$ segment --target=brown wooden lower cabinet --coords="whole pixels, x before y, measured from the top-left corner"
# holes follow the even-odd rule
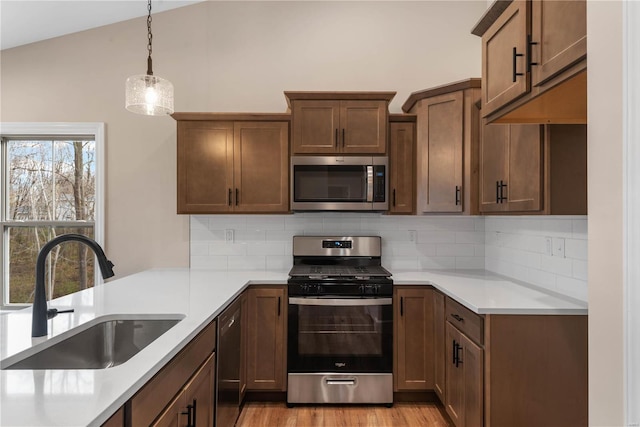
[[[394,391],[422,391],[433,390],[434,386],[433,303],[433,288],[421,286],[396,286],[394,288]]]
[[[198,410],[198,414],[207,414],[198,417],[205,419],[209,418],[212,423],[213,405],[213,394],[214,385],[213,378],[208,379],[211,399],[198,397],[201,392],[199,382],[194,382],[199,374],[203,372],[201,368],[210,364],[212,376],[214,371],[214,364],[212,354],[215,350],[216,340],[216,322],[213,321],[141,389],[131,400],[130,422],[132,426],[145,426],[152,425],[159,416],[166,413],[166,408],[175,403],[175,399],[188,389],[192,390],[185,395],[201,401]],[[204,378],[207,374],[202,374],[200,378]],[[186,411],[186,404],[182,410]]]
[[[179,394],[175,398],[169,406],[157,420],[153,423],[153,427],[179,427],[183,426],[198,427],[209,427],[213,425],[214,415],[214,407],[213,403],[215,368],[215,351]]]
[[[249,288],[247,295],[247,305],[248,309],[247,322],[247,390],[258,391],[286,391],[286,363],[287,357],[286,346],[287,300],[286,286],[261,286]]]
[[[441,402],[445,402],[446,380],[446,367],[445,346],[446,342],[445,317],[445,297],[441,292],[433,291],[434,333],[434,389]]]
[[[102,423],[102,427],[124,427],[125,423],[124,414],[124,407],[122,407],[114,414],[103,424]]]
[[[484,392],[483,388],[484,368],[484,352],[482,348],[474,343],[470,339],[447,321],[446,326],[447,365],[446,370],[446,390],[445,399],[447,412],[457,427],[467,426],[468,427],[477,426],[481,427],[483,423]]]

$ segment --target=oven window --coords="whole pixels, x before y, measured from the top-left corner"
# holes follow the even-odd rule
[[[383,352],[383,331],[382,306],[349,307],[335,306],[299,306],[298,355],[305,356],[381,356]]]
[[[366,166],[356,165],[327,166],[323,165],[295,165],[294,170],[294,201],[299,202],[365,202],[367,197],[367,173]]]

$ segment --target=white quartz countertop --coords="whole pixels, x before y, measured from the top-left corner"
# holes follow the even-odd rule
[[[70,330],[87,324],[102,316],[185,316],[176,325],[122,365],[102,370],[0,370],[0,425],[4,427],[15,426],[100,426],[230,303],[248,284],[286,284],[287,271],[218,272],[186,269],[150,270],[108,282],[104,285],[53,300],[48,306],[59,309],[74,308],[75,313],[61,314],[49,321],[49,336],[36,339],[31,339],[31,308],[0,316],[0,365],[4,366],[72,334]],[[548,294],[484,271],[454,272],[394,272],[394,284],[430,284],[475,312],[482,314],[587,314],[586,303]]]

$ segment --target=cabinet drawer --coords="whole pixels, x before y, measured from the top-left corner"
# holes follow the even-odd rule
[[[181,390],[196,371],[207,359],[215,349],[216,341],[216,322],[213,321],[148,382],[132,399],[131,410],[132,426],[149,426]]]
[[[473,341],[482,346],[484,341],[484,321],[483,317],[475,313],[448,297],[447,297],[445,306],[446,320],[456,327]]]

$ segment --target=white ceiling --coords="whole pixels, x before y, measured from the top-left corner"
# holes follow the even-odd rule
[[[147,0],[77,0],[73,1],[43,0],[0,0],[0,49],[6,49],[34,42],[147,15]],[[200,2],[206,0],[152,0],[152,14]]]

